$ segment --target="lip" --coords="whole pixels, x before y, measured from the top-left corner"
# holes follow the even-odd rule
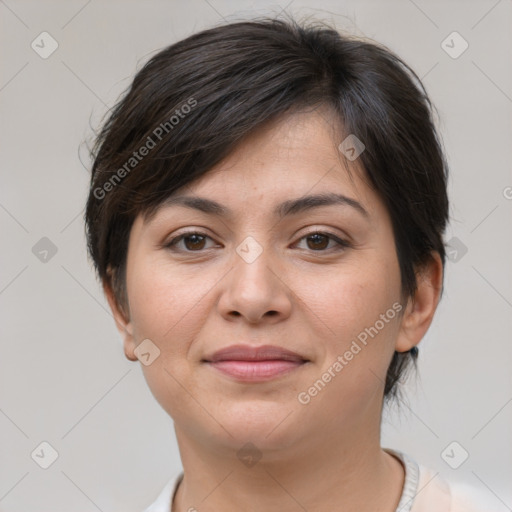
[[[265,345],[256,347],[254,346],[238,344],[229,346],[223,349],[217,351],[204,359],[208,362],[231,361],[264,361],[279,360],[297,362],[303,362],[307,360],[306,358],[297,353],[279,346]]]
[[[303,366],[308,360],[299,354],[295,352],[277,346],[267,345],[256,347],[245,345],[233,345],[217,351],[203,360],[203,361],[222,373],[242,382],[261,382],[271,380],[286,375]]]

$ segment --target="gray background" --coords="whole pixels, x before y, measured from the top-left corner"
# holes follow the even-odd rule
[[[152,501],[174,471],[181,467],[171,419],[162,411],[147,388],[139,364],[124,359],[119,335],[86,256],[82,215],[88,187],[86,140],[92,139],[90,125],[98,127],[102,116],[129,83],[134,72],[157,50],[196,31],[226,21],[285,10],[297,16],[313,14],[355,34],[372,37],[399,53],[422,78],[441,116],[440,126],[450,165],[451,223],[446,238],[454,248],[447,266],[445,293],[434,323],[420,346],[420,378],[409,380],[405,402],[385,413],[382,444],[406,452],[450,479],[462,479],[482,490],[496,511],[512,510],[512,388],[511,384],[512,280],[512,228],[511,122],[512,98],[512,0],[466,1],[302,1],[260,2],[225,0],[153,1],[32,1],[0,0],[2,62],[0,79],[1,159],[0,221],[2,237],[0,276],[0,511],[139,511]],[[470,44],[467,50],[456,59],[447,54],[441,43],[455,30]],[[56,51],[44,60],[30,45],[45,30],[59,43]],[[58,452],[58,459],[46,470],[39,466],[43,458],[30,455],[45,440]],[[448,452],[456,461],[466,449],[470,457],[457,469],[452,469],[440,455],[453,440],[460,444]],[[58,251],[45,253],[49,241],[38,242],[46,236]],[[453,40],[454,51],[460,49],[461,40]]]

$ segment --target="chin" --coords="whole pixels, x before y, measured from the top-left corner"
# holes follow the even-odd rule
[[[265,401],[256,401],[252,404],[242,403],[232,409],[223,418],[217,418],[227,431],[221,430],[228,441],[237,445],[242,445],[249,441],[262,449],[278,449],[293,443],[298,426],[293,418],[296,413],[291,406],[287,407],[282,404]]]

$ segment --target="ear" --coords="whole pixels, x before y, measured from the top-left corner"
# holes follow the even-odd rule
[[[123,310],[120,306],[114,293],[112,286],[112,272],[109,268],[109,280],[103,281],[103,289],[114,318],[117,328],[122,335],[125,356],[132,361],[137,361],[138,359],[135,355],[134,351],[136,346],[133,334],[133,327],[128,315]]]
[[[396,352],[406,352],[414,347],[419,343],[426,333],[431,323],[439,301],[441,296],[443,277],[443,265],[439,253],[432,251],[430,260],[416,273],[417,285],[417,289],[413,297],[409,299],[404,313],[401,320],[401,324],[395,347]]]

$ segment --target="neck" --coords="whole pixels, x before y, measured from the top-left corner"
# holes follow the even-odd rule
[[[177,491],[171,512],[186,512],[196,510],[203,512],[229,512],[243,510],[249,512],[294,512],[301,509],[322,512],[341,510],[345,512],[367,512],[377,510],[384,512],[395,512],[402,492],[404,481],[404,470],[401,463],[394,457],[381,449],[378,430],[376,436],[366,432],[359,432],[351,436],[344,432],[340,435],[339,429],[326,428],[315,442],[305,441],[284,448],[259,450],[253,454],[261,455],[261,459],[240,458],[232,448],[221,449],[217,446],[213,450],[209,445],[189,436],[186,431],[175,425],[177,438],[184,470],[184,477]]]

